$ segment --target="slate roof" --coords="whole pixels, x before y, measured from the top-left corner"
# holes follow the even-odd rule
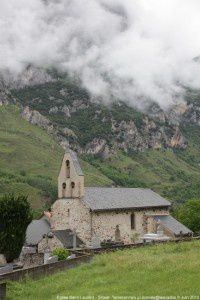
[[[71,156],[73,161],[74,166],[76,171],[79,176],[83,176],[84,175],[82,170],[77,156],[75,152],[68,148],[66,151],[66,153],[70,153]]]
[[[50,224],[48,219],[44,216],[41,219],[37,220],[33,220],[28,226],[26,232],[26,244],[30,246],[33,246],[38,244],[39,242],[43,237],[43,235],[49,233],[50,229]]]
[[[154,220],[159,221],[160,221],[161,226],[162,225],[173,233],[177,236],[181,235],[180,234],[181,231],[183,235],[192,234],[192,231],[175,219],[170,215],[163,215],[161,216],[154,216]]]
[[[54,235],[60,240],[64,247],[68,248],[72,248],[73,246],[73,238],[72,231],[69,229],[65,229],[67,230],[59,230],[53,231]],[[78,248],[81,244],[83,244],[83,243],[79,237],[77,235],[76,238],[76,244]]]
[[[85,189],[85,196],[83,197],[83,201],[86,205],[88,207],[93,211],[111,210],[124,209],[143,208],[166,207],[170,207],[170,202],[165,199],[156,193],[149,189],[137,188],[118,188],[90,187]]]
[[[27,228],[26,235],[26,245],[31,246],[36,246],[42,239],[44,235],[49,233],[50,232],[51,232],[51,227],[48,219],[44,216],[41,219],[32,221]],[[60,240],[64,247],[68,248],[72,248],[73,246],[73,240],[72,231],[70,230],[55,230],[57,231],[52,231],[53,234]],[[83,243],[77,235],[76,240],[77,246],[79,246]]]

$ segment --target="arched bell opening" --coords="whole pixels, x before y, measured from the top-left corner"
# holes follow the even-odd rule
[[[68,160],[66,160],[66,178],[70,178],[70,161]]]
[[[62,183],[62,196],[64,199],[65,195],[66,187],[66,183],[64,183],[66,182]]]

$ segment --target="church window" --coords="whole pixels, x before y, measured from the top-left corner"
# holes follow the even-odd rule
[[[131,229],[135,229],[135,215],[133,212],[131,215]]]
[[[63,183],[62,186],[63,189],[66,189],[66,183]]]
[[[70,178],[70,161],[68,160],[66,160],[66,178]]]
[[[75,187],[75,182],[71,182],[71,188],[74,189]]]

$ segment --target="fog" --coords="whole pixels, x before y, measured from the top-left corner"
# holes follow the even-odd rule
[[[155,101],[164,108],[179,101],[182,101],[183,87],[200,88],[200,64],[196,58],[200,55],[200,0],[76,0],[0,0],[0,72],[5,77],[9,74],[16,77],[30,64],[40,67],[55,67],[62,71],[66,71],[72,76],[79,76],[83,86],[87,88],[94,97],[100,97],[107,102],[117,99],[128,101],[131,105],[141,107],[145,101]]]

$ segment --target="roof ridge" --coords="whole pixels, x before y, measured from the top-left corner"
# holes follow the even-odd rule
[[[109,187],[104,186],[106,187],[102,186],[87,186],[84,188],[92,188],[101,189],[99,188],[104,189],[136,189],[149,190],[153,191],[153,190],[149,188],[139,187],[111,187],[107,186]]]
[[[171,205],[169,201],[155,192],[150,189],[140,188],[111,187],[87,187],[85,195],[82,199],[85,204],[92,210],[101,210],[130,209],[139,208],[144,209],[142,208],[168,207]]]

